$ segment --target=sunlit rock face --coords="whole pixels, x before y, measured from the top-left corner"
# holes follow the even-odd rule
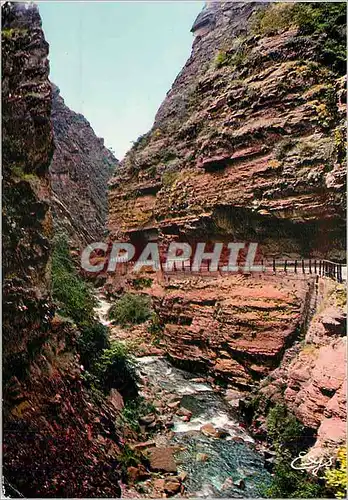
[[[292,21],[279,27],[276,17],[267,25],[264,15],[276,6],[254,3],[214,2],[207,5],[192,27],[194,37],[192,53],[157,112],[152,129],[138,140],[126,156],[117,175],[110,181],[109,202],[109,229],[114,240],[121,237],[140,245],[148,241],[157,241],[165,247],[170,241],[199,242],[257,242],[264,258],[326,258],[343,261],[345,257],[345,180],[343,127],[345,111],[344,64],[339,52],[345,44],[345,11],[335,14],[329,42],[338,45],[335,54],[330,52],[325,34],[315,27],[297,26],[295,10],[287,11]],[[159,316],[164,325],[163,337],[166,351],[175,360],[207,370],[239,387],[249,388],[277,365],[288,348],[297,339],[311,312],[314,284],[312,279],[297,280],[289,276],[217,276],[207,279],[173,275],[168,282],[154,275],[152,287],[140,291],[152,296]],[[129,288],[129,282],[116,276],[108,278],[110,289]],[[275,8],[293,9],[290,5]]]
[[[259,13],[266,5],[228,2],[208,5],[192,27],[195,37],[191,56],[158,110],[152,129],[137,141],[124,160],[119,175],[111,181],[109,230],[129,235],[140,231],[145,237],[147,231],[157,232],[160,241],[178,238],[197,241],[207,234],[214,241],[247,239],[259,242],[267,256],[310,256],[344,259],[344,162],[342,158],[342,126],[345,109],[344,83],[342,79],[345,69],[341,62],[329,57],[323,42],[326,35],[309,33],[294,26],[264,33],[253,26]],[[344,15],[333,37],[339,38],[345,23]]]
[[[77,247],[81,247],[88,242],[97,241],[103,238],[105,233],[107,213],[107,183],[119,163],[110,150],[105,147],[103,139],[97,137],[90,124],[83,115],[74,112],[68,108],[60,94],[58,87],[52,84],[52,119],[55,149],[52,161],[50,165],[50,176],[53,194],[53,204],[54,216],[57,228],[66,232]]]

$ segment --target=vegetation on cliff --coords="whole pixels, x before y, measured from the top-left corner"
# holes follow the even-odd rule
[[[339,73],[344,74],[346,66],[346,2],[340,2],[330,3],[328,2],[299,3],[276,3],[258,13],[254,21],[253,28],[254,33],[264,35],[271,35],[279,31],[295,27],[300,28],[300,35],[304,36],[309,35],[323,35],[320,59]]]
[[[134,397],[137,393],[135,371],[130,361],[127,349],[121,344],[117,342],[110,343],[108,336],[108,328],[95,319],[94,309],[96,302],[92,289],[78,273],[76,266],[70,254],[68,239],[65,234],[55,236],[52,260],[52,288],[53,298],[57,301],[59,313],[70,318],[75,322],[79,332],[77,343],[77,347],[82,365],[86,371],[83,376],[86,385],[94,390],[95,395],[100,391],[108,393],[112,387],[118,389],[124,397]]]
[[[298,421],[294,415],[290,413],[284,404],[278,403],[269,410],[266,423],[268,439],[276,451],[277,455],[271,483],[265,490],[265,494],[266,498],[315,498],[323,496],[324,490],[322,484],[319,484],[317,478],[311,475],[306,471],[302,471],[294,470],[291,466],[291,462],[306,445],[304,426]]]
[[[346,445],[338,450],[337,461],[337,466],[334,468],[327,471],[325,475],[326,483],[328,490],[334,494],[336,498],[347,498],[347,450]]]
[[[122,296],[111,308],[109,312],[109,318],[121,326],[126,326],[140,324],[149,319],[151,315],[150,300],[147,296],[138,295],[127,293]]]
[[[79,275],[75,265],[70,255],[68,238],[65,235],[61,234],[56,236],[53,243],[54,247],[52,258],[52,288],[53,296],[59,304],[61,313],[66,315],[75,320],[77,324],[89,324],[93,319],[94,313],[93,309],[96,304],[91,288],[88,285]]]

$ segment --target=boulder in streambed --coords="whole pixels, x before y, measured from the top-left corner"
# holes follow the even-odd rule
[[[151,474],[147,471],[143,465],[139,465],[138,467],[131,466],[127,468],[127,473],[128,479],[130,483],[135,483],[139,481],[142,481],[149,478]]]
[[[200,429],[203,434],[208,437],[217,437],[217,432],[215,428],[211,423],[206,423],[208,424],[203,425]]]
[[[228,431],[225,429],[221,428],[217,428],[216,431],[217,437],[221,439],[223,439],[229,436],[230,435]]]
[[[233,487],[234,486],[234,482],[232,478],[230,477],[228,477],[224,482],[221,488],[221,491],[224,491],[229,489]]]
[[[177,472],[177,467],[174,458],[174,454],[178,449],[175,447],[157,447],[149,450],[148,453],[148,457],[151,470],[155,472]]]
[[[177,410],[176,415],[183,417],[185,417],[187,420],[184,421],[188,421],[190,420],[192,416],[192,412],[189,410],[183,407],[181,407]]]
[[[180,491],[181,487],[181,483],[179,479],[175,477],[171,477],[167,479],[166,478],[164,485],[164,490],[167,495],[170,496],[174,495]]]
[[[203,434],[208,437],[219,438],[225,438],[229,436],[229,432],[226,430],[222,428],[216,428],[210,423],[206,423],[208,424],[203,425],[200,429]]]
[[[197,453],[196,457],[196,461],[199,462],[205,462],[209,459],[209,455],[205,453]]]
[[[247,487],[246,486],[244,479],[241,479],[239,480],[235,483],[238,488],[243,490]]]

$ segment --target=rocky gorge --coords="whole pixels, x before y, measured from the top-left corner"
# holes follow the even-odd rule
[[[164,250],[170,242],[258,242],[262,259],[329,259],[345,263],[345,62],[346,12],[343,4],[208,3],[193,25],[193,52],[158,111],[152,129],[136,142],[123,161],[119,163],[83,116],[68,109],[57,87],[49,81],[48,51],[37,6],[6,2],[2,7],[3,70],[3,250],[4,486],[8,497],[150,497],[182,496],[221,497],[330,497],[344,493],[343,455],[346,438],[346,336],[345,287],[331,278],[283,271],[239,274],[154,272],[145,268],[135,274],[123,267],[112,273],[100,272],[98,283],[80,275],[78,257],[83,246],[106,235],[109,242],[122,240],[137,245],[156,241]],[[302,451],[315,464],[332,457],[331,470],[322,469],[319,476],[290,468],[290,462]]]

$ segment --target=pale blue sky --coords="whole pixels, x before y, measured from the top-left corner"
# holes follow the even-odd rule
[[[190,55],[193,39],[190,28],[204,5],[201,1],[182,2],[174,1],[168,2],[156,1],[148,2],[38,2],[46,38],[50,45],[50,79],[59,87],[67,105],[76,112],[80,112],[89,120],[97,135],[104,138],[107,146],[113,148],[117,157],[121,158],[139,136],[151,128],[157,110],[177,75]]]

